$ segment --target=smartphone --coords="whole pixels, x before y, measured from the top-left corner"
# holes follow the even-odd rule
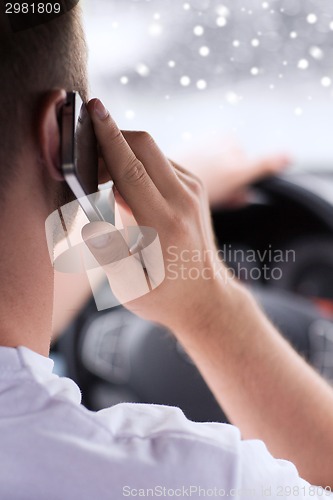
[[[68,92],[66,102],[62,108],[59,122],[61,135],[61,167],[64,178],[87,217],[90,222],[102,221],[105,220],[96,203],[98,190],[98,165],[99,159],[97,142],[90,116],[86,109],[85,105],[77,92]]]

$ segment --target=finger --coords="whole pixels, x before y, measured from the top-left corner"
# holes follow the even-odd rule
[[[121,233],[112,225],[104,222],[93,222],[83,227],[82,232],[82,237],[90,252],[101,266],[106,274],[113,293],[122,305],[141,296],[149,292],[150,290],[141,261],[136,255],[131,255],[127,245]]]
[[[169,161],[159,148],[152,137],[148,133],[144,132],[122,131],[124,137],[136,156],[143,164],[148,174],[159,191],[166,199],[174,197],[175,191],[179,182],[174,170]]]
[[[92,222],[83,227],[82,232],[82,237],[88,247],[100,265],[104,266],[122,261],[129,256],[129,249],[127,244],[120,231],[119,231],[112,225],[106,222]]]
[[[143,225],[151,223],[155,217],[159,216],[164,207],[163,198],[147,173],[143,165],[137,158],[109,113],[98,99],[94,99],[88,103],[87,108],[91,116],[98,143],[99,143],[104,161],[107,169],[119,192],[131,209],[138,223]]]
[[[187,176],[186,177],[194,179],[198,179],[197,176],[196,176],[191,172],[174,161],[173,160],[169,160],[174,169],[177,173],[180,172]]]
[[[107,169],[104,161],[102,157],[99,157],[98,162],[98,183],[101,184],[107,183],[107,182],[111,180],[110,175]]]
[[[124,199],[120,194],[118,190],[117,190],[114,185],[113,189],[114,197],[115,197],[115,201],[119,207],[127,212],[131,215],[132,215],[132,212],[130,208],[127,204]]]
[[[202,182],[199,177],[198,177],[186,169],[175,162],[171,160],[169,161],[172,165],[177,176],[187,188],[188,188],[192,191],[198,192],[198,190],[202,191],[202,195],[204,190],[204,186]]]
[[[205,219],[205,230],[206,234],[213,242],[215,239],[212,223],[211,212],[207,209],[209,204],[208,199],[207,193],[201,180],[197,176],[175,162],[171,160],[170,161],[174,168],[176,173],[178,177],[188,190],[195,193],[198,197],[199,194],[200,201],[202,206],[202,212]]]
[[[185,189],[190,192],[196,192],[200,185],[199,181],[193,178],[188,176],[187,173],[184,172],[180,170],[176,169],[175,171],[177,176],[179,180],[182,184]]]

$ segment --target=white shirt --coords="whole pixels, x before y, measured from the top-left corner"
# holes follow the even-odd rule
[[[218,498],[229,497],[247,500],[260,498],[279,499],[289,497],[300,499],[324,498],[331,495],[316,487],[312,487],[299,478],[296,468],[289,462],[274,459],[261,441],[242,441],[239,430],[231,425],[212,423],[195,423],[188,421],[179,409],[153,405],[123,404],[97,412],[88,411],[80,404],[81,394],[75,383],[67,378],[60,378],[52,373],[53,361],[22,347],[16,349],[0,347],[0,499],[65,500],[144,498]]]

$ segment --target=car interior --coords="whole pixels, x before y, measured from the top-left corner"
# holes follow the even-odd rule
[[[333,247],[333,194],[333,175],[326,172],[306,172],[302,171],[270,178],[252,186],[251,202],[243,208],[213,211],[213,222],[219,246],[226,258],[235,257],[227,264],[247,286],[251,288],[262,308],[283,335],[305,359],[309,361],[327,380],[333,381]],[[64,374],[74,379],[82,390],[83,402],[90,409],[97,410],[123,402],[155,403],[180,407],[188,418],[195,421],[207,421],[228,422],[227,417],[220,408],[195,366],[171,333],[160,326],[140,319],[121,306],[98,312],[92,298],[53,347],[52,354]],[[243,261],[246,252],[254,258]],[[105,293],[103,284],[99,293]],[[274,261],[274,251],[278,252]]]
[[[168,157],[177,159],[179,150],[191,151],[200,141],[207,154],[207,145],[224,137],[234,136],[251,157],[284,150],[292,155],[292,169],[252,185],[249,202],[238,208],[214,207],[213,223],[221,256],[232,272],[252,290],[261,306],[286,339],[329,381],[333,381],[333,187],[332,151],[330,133],[332,97],[331,60],[333,6],[329,3],[297,0],[277,0],[273,2],[230,0],[194,0],[187,2],[166,3],[162,0],[109,2],[86,0],[84,7],[86,30],[91,56],[90,63],[91,84],[94,94],[104,96],[121,129],[149,130]],[[94,410],[129,401],[179,406],[189,418],[195,421],[228,421],[191,360],[168,330],[136,317],[114,301],[114,307],[99,312],[92,297],[51,349],[58,372],[74,379],[81,389],[84,405]],[[103,284],[97,293],[110,296],[108,285]]]

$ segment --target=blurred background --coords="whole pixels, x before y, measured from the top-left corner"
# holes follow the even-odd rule
[[[333,140],[333,1],[324,0],[82,0],[90,55],[91,95],[101,97],[122,129],[148,130],[170,157],[202,176],[208,189],[218,247],[233,251],[225,257],[226,263],[251,290],[270,319],[299,353],[333,385]],[[56,346],[57,352],[65,367],[64,371],[79,384],[85,406],[95,410],[125,401],[178,405],[190,419],[198,421],[227,421],[199,373],[175,338],[163,328],[136,317],[120,306],[97,313],[94,300],[90,299],[85,305],[77,304],[78,314]],[[58,298],[55,302],[54,331],[60,333],[64,329],[66,316],[73,319],[74,299],[79,299],[83,289],[79,282],[73,291],[73,279],[71,275],[58,289]],[[285,253],[291,250],[296,258],[275,262],[269,256],[270,250]],[[98,291],[98,300],[108,298],[109,288],[105,283]],[[238,256],[248,251],[256,253],[255,260]],[[263,269],[280,273],[278,278],[263,275]],[[258,183],[259,179],[272,174],[279,174]],[[285,172],[290,157],[292,167]]]
[[[290,153],[298,166],[304,167],[317,165],[320,169],[332,167],[333,149],[330,130],[333,124],[333,3],[327,0],[178,0],[113,0],[83,0],[86,29],[90,51],[91,93],[103,97],[122,129],[147,129],[167,154],[175,156],[198,141],[236,137],[248,153],[254,156],[279,151]]]

